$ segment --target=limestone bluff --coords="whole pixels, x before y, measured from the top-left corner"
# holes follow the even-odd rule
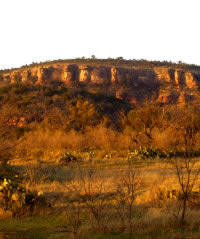
[[[127,100],[131,103],[136,103],[153,97],[157,101],[166,104],[177,104],[181,106],[189,102],[193,102],[195,104],[200,102],[200,96],[199,92],[200,82],[200,71],[187,71],[181,68],[159,67],[146,68],[142,67],[132,67],[110,66],[86,64],[52,63],[47,64],[42,64],[35,66],[30,66],[13,70],[6,73],[0,73],[0,78],[2,82],[9,83],[17,83],[46,84],[52,81],[57,81],[62,82],[68,86],[73,86],[74,84],[78,84],[90,87],[101,85],[105,86],[104,91],[105,94],[109,94],[118,98]]]

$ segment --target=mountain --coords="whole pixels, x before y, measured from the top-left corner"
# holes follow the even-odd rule
[[[145,100],[151,100],[163,103],[164,104],[177,104],[178,106],[182,106],[188,103],[197,104],[200,102],[200,93],[199,89],[200,85],[200,66],[182,64],[184,63],[177,64],[166,62],[151,62],[142,60],[140,61],[133,60],[128,61],[121,59],[108,59],[104,60],[96,59],[75,59],[73,60],[61,60],[30,65],[15,69],[0,71],[0,78],[1,84],[26,83],[41,85],[46,85],[52,82],[62,83],[71,88],[80,87],[92,93],[97,92],[105,95],[114,97],[125,100],[132,104],[142,103]]]

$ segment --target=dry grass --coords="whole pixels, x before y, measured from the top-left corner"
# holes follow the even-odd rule
[[[79,185],[79,179],[77,173],[80,167],[84,170],[88,172],[95,170],[98,176],[95,180],[97,183],[103,180],[105,193],[111,193],[115,191],[116,187],[116,182],[118,182],[121,175],[122,175],[122,171],[126,171],[131,166],[122,159],[120,163],[125,162],[118,166],[119,160],[117,159],[113,159],[106,162],[104,161],[103,167],[98,163],[90,165],[90,162],[84,161],[86,162],[69,165],[64,167],[60,165],[54,164],[50,164],[42,165],[38,164],[38,172],[37,170],[37,165],[32,166],[28,165],[28,170],[30,170],[30,177],[26,180],[31,179],[32,183],[25,184],[31,189],[42,192],[48,196],[52,195],[55,198],[57,194],[58,203],[59,201],[63,202],[63,198],[59,196],[62,194],[66,196],[69,191],[69,184],[74,183],[72,184]],[[176,176],[173,172],[171,168],[168,168],[161,163],[157,163],[154,168],[153,165],[144,167],[140,171],[140,176],[141,174],[145,185],[144,189],[137,198],[136,201],[137,204],[144,204],[150,202],[152,199],[152,192],[156,192],[157,188],[161,189],[165,188],[170,189],[178,187]],[[27,164],[25,164],[22,172],[27,169]],[[40,174],[40,181],[38,178],[38,173]],[[170,174],[170,177],[167,176]],[[161,166],[160,168],[157,166]]]
[[[134,200],[132,215],[132,222],[130,226],[134,230],[138,231],[140,227],[148,231],[154,231],[158,230],[158,226],[164,230],[174,228],[177,222],[177,205],[178,201],[174,200],[167,201],[160,198],[159,191],[165,191],[179,188],[177,178],[171,164],[158,161],[154,164],[149,165],[141,162],[130,162],[120,159],[121,164],[119,166],[119,158],[108,159],[110,160],[96,161],[92,164],[88,161],[80,162],[68,165],[64,167],[56,163],[52,164],[48,163],[42,164],[42,169],[40,173],[41,178],[46,177],[47,179],[43,180],[39,180],[34,183],[26,184],[29,189],[41,192],[54,207],[51,209],[62,214],[66,206],[69,205],[69,197],[74,203],[71,209],[68,206],[68,226],[73,218],[73,213],[77,213],[75,220],[71,222],[76,226],[81,214],[81,230],[86,231],[99,231],[103,232],[107,230],[122,231],[128,233],[130,229],[126,221],[123,226],[116,209],[116,198],[109,198],[116,192],[117,186],[120,181],[122,175],[126,175],[127,170],[138,168],[142,182],[142,186],[138,191]],[[100,214],[100,226],[98,228],[93,215],[88,209],[89,206],[82,202],[77,207],[77,192],[84,197],[83,185],[92,193],[90,196],[94,197],[94,206],[98,208],[98,200],[96,201],[96,195],[105,195],[105,200],[103,206],[107,210],[103,210]],[[200,224],[199,214],[200,216],[200,210],[197,208],[188,208],[187,212],[186,221],[193,228]],[[85,186],[80,180],[80,168],[83,172]],[[128,215],[127,211],[122,208],[125,219]],[[78,234],[75,227],[73,236]],[[88,177],[89,174],[93,175],[91,181]],[[34,170],[37,166],[41,167],[41,164],[34,165]],[[82,216],[82,206],[85,210]],[[103,221],[102,226],[101,221]]]

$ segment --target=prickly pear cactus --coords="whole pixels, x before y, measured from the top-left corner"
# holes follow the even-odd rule
[[[13,217],[21,216],[33,210],[34,206],[40,202],[44,201],[41,195],[39,195],[32,193],[28,191],[23,187],[11,181],[4,178],[3,182],[0,185],[0,207],[6,211],[12,212],[11,213]]]

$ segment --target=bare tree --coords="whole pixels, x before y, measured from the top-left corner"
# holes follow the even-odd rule
[[[178,136],[178,140],[175,141],[176,147],[174,148],[184,151],[184,157],[180,158],[174,158],[170,160],[170,162],[175,170],[179,186],[180,186],[180,194],[177,199],[182,203],[179,211],[180,219],[179,217],[181,223],[184,223],[187,209],[190,202],[192,202],[192,193],[199,179],[200,169],[197,164],[197,160],[194,156],[199,148],[199,140],[196,139],[199,137],[200,127],[200,110],[188,106],[187,108],[183,109],[178,109],[172,113],[171,117],[172,125]]]
[[[116,202],[116,208],[118,215],[121,220],[122,224],[122,229],[124,230],[126,226],[126,223],[128,223],[130,231],[130,233],[132,233],[134,209],[135,207],[135,200],[140,191],[143,187],[143,182],[138,170],[138,169],[135,168],[133,169],[129,167],[128,170],[123,171],[118,183],[117,182],[116,197],[117,204]]]
[[[197,158],[186,157],[184,158],[175,158],[171,160],[171,162],[174,167],[180,188],[180,194],[178,198],[181,202],[181,206],[180,221],[182,223],[184,223],[185,219],[186,211],[188,207],[188,203],[191,203],[193,198],[192,193],[198,181],[200,173],[200,169],[197,165]]]
[[[109,195],[107,195],[103,181],[97,175],[96,171],[92,171],[82,170],[79,169],[77,177],[77,182],[75,183],[71,183],[71,186],[74,197],[80,200],[82,204],[94,219],[98,228],[104,230],[105,232],[106,226],[105,219],[105,215],[107,204],[108,206]]]
[[[68,220],[68,221],[72,227],[72,234],[74,239],[78,239],[79,238],[79,234],[82,226],[83,226],[84,216],[84,209],[82,204],[80,200],[81,199],[74,201],[68,201],[67,206],[65,208],[66,216]]]
[[[95,220],[97,224],[98,228],[105,230],[105,222],[104,220],[105,210],[108,203],[108,200],[103,181],[99,179],[99,177],[93,172],[86,173],[81,172],[80,175],[80,184],[81,182],[83,192],[82,199],[86,206],[89,211]]]

